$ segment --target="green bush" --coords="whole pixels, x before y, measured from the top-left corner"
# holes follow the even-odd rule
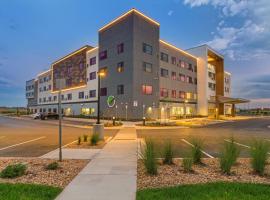
[[[88,136],[87,135],[83,135],[83,141],[86,142],[87,142]]]
[[[154,143],[152,139],[146,139],[144,148],[143,149],[141,157],[142,157],[144,165],[148,174],[152,175],[156,175],[157,173],[157,165],[156,154],[154,146]]]
[[[54,162],[48,164],[46,167],[47,170],[55,170],[59,168],[59,166],[58,162],[54,161]]]
[[[194,164],[199,164],[203,162],[201,162],[202,156],[202,150],[201,152],[202,146],[202,141],[199,139],[193,139],[192,142],[192,146],[193,144],[191,152],[192,159]]]
[[[222,172],[226,174],[230,174],[231,168],[236,162],[238,157],[239,157],[240,151],[235,142],[233,137],[230,141],[231,142],[225,142],[224,145],[223,149],[221,152],[219,162],[220,160],[220,167]]]
[[[0,177],[3,178],[14,178],[19,177],[25,174],[27,167],[25,164],[20,163],[18,164],[8,165],[5,169],[4,168],[0,174]]]
[[[173,164],[173,158],[174,154],[172,146],[171,140],[167,140],[169,141],[166,141],[163,151],[163,156],[164,158],[163,163],[165,164],[169,164],[169,165]]]
[[[97,145],[97,144],[99,141],[99,134],[98,133],[94,133],[94,135],[93,133],[90,140],[91,144],[92,145]]]
[[[81,143],[81,137],[79,135],[77,142],[78,145],[82,144]]]
[[[191,172],[192,171],[193,159],[191,158],[183,158],[182,165],[183,167],[185,172]]]
[[[268,157],[268,153],[269,147],[267,143],[265,141],[261,140],[255,140],[252,145],[251,148],[250,152],[251,156],[251,162],[253,170],[260,175],[263,175],[264,173],[265,167]]]

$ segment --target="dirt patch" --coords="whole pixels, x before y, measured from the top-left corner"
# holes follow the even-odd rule
[[[20,177],[12,179],[6,179],[0,178],[0,183],[23,183],[40,184],[54,186],[63,188],[85,167],[89,160],[64,160],[61,162],[59,162],[59,169],[54,170],[50,170],[44,169],[48,164],[58,160],[49,159],[27,158],[0,158],[0,172],[7,166],[11,164],[22,163],[27,164],[27,169],[26,174]]]
[[[174,165],[163,165],[159,162],[158,172],[158,176],[151,176],[146,174],[144,166],[141,160],[138,161],[138,166],[137,185],[138,189],[153,188],[173,186],[177,185],[186,184],[192,184],[212,182],[223,181],[236,182],[263,183],[270,184],[270,175],[260,176],[254,173],[250,165],[250,159],[244,159],[240,158],[237,163],[232,169],[232,175],[226,175],[222,174],[219,167],[219,163],[218,159],[203,159],[203,165],[193,165],[193,173],[188,173],[184,172],[182,165],[181,167],[182,160],[176,160]],[[270,166],[269,163],[266,167],[266,174],[270,174]]]

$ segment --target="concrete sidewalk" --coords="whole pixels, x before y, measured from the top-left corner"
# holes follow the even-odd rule
[[[136,189],[137,167],[137,140],[136,129],[133,127],[125,127],[118,132],[114,139],[109,142],[78,175],[64,190],[57,198],[57,200],[131,200],[136,200]]]

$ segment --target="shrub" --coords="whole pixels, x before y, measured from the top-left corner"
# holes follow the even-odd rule
[[[163,163],[165,164],[169,164],[169,165],[173,164],[173,154],[174,154],[171,141],[169,140],[167,141],[166,141],[163,151],[163,156],[164,158]]]
[[[81,137],[79,135],[77,142],[78,145],[82,144],[81,143]]]
[[[87,142],[88,136],[87,135],[83,135],[83,141],[86,142]]]
[[[193,161],[192,158],[183,158],[182,165],[183,167],[185,172],[191,172],[192,170]]]
[[[240,151],[235,142],[233,137],[230,142],[226,142],[224,143],[224,147],[222,151],[221,150],[220,159],[220,167],[222,172],[226,174],[230,174],[231,168],[236,162],[238,157],[240,153]]]
[[[148,174],[152,175],[156,175],[157,173],[157,166],[156,155],[154,145],[154,143],[152,139],[146,139],[144,148],[141,156],[143,160],[144,165]]]
[[[99,134],[98,133],[94,133],[94,135],[93,133],[90,140],[91,144],[92,145],[97,145],[97,144],[99,140]]]
[[[0,177],[3,178],[14,178],[19,177],[25,174],[27,167],[25,164],[20,163],[18,164],[8,165],[5,169],[4,168],[0,174]]]
[[[269,147],[267,143],[261,140],[255,140],[252,145],[251,148],[250,155],[251,153],[251,163],[254,171],[260,175],[263,175],[264,173],[266,162],[267,162],[268,154]]]
[[[58,162],[55,161],[51,163],[46,166],[46,169],[49,170],[55,170],[59,168],[59,166]]]
[[[193,139],[192,144],[193,145],[192,148],[191,153],[192,159],[194,164],[199,164],[203,162],[201,162],[202,154],[202,150],[201,152],[202,146],[202,141],[199,139]]]

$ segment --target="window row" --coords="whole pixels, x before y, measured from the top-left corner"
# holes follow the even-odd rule
[[[172,98],[188,99],[195,99],[193,100],[197,99],[197,94],[195,93],[180,91],[177,92],[177,90],[173,90],[169,91],[171,90],[165,88],[161,88],[160,91],[160,96],[164,98],[168,98],[170,96]]]
[[[43,76],[45,77],[39,79],[39,83],[43,83],[47,82],[51,80],[51,75],[47,76]]]
[[[50,91],[51,89],[51,85],[49,85],[47,86],[49,87],[45,86],[39,88],[39,92],[41,92]]]
[[[179,73],[178,76],[176,72],[172,71],[171,74],[171,79],[173,80],[177,80],[183,82],[189,83],[191,84],[195,84],[196,86],[197,82],[197,78],[194,78],[194,79],[190,76]],[[161,69],[160,76],[165,78],[169,78],[169,70],[162,68]]]
[[[30,85],[26,86],[26,91],[28,91],[34,89],[34,85]]]
[[[213,91],[217,90],[216,89],[216,84],[209,82],[208,83],[208,88]]]
[[[117,54],[120,54],[124,52],[124,43],[121,43],[117,45],[116,48]],[[104,51],[99,52],[99,60],[102,60],[107,59],[108,55],[107,54],[107,50],[102,50]],[[90,58],[90,66],[96,64],[96,58],[94,57],[92,58]]]

